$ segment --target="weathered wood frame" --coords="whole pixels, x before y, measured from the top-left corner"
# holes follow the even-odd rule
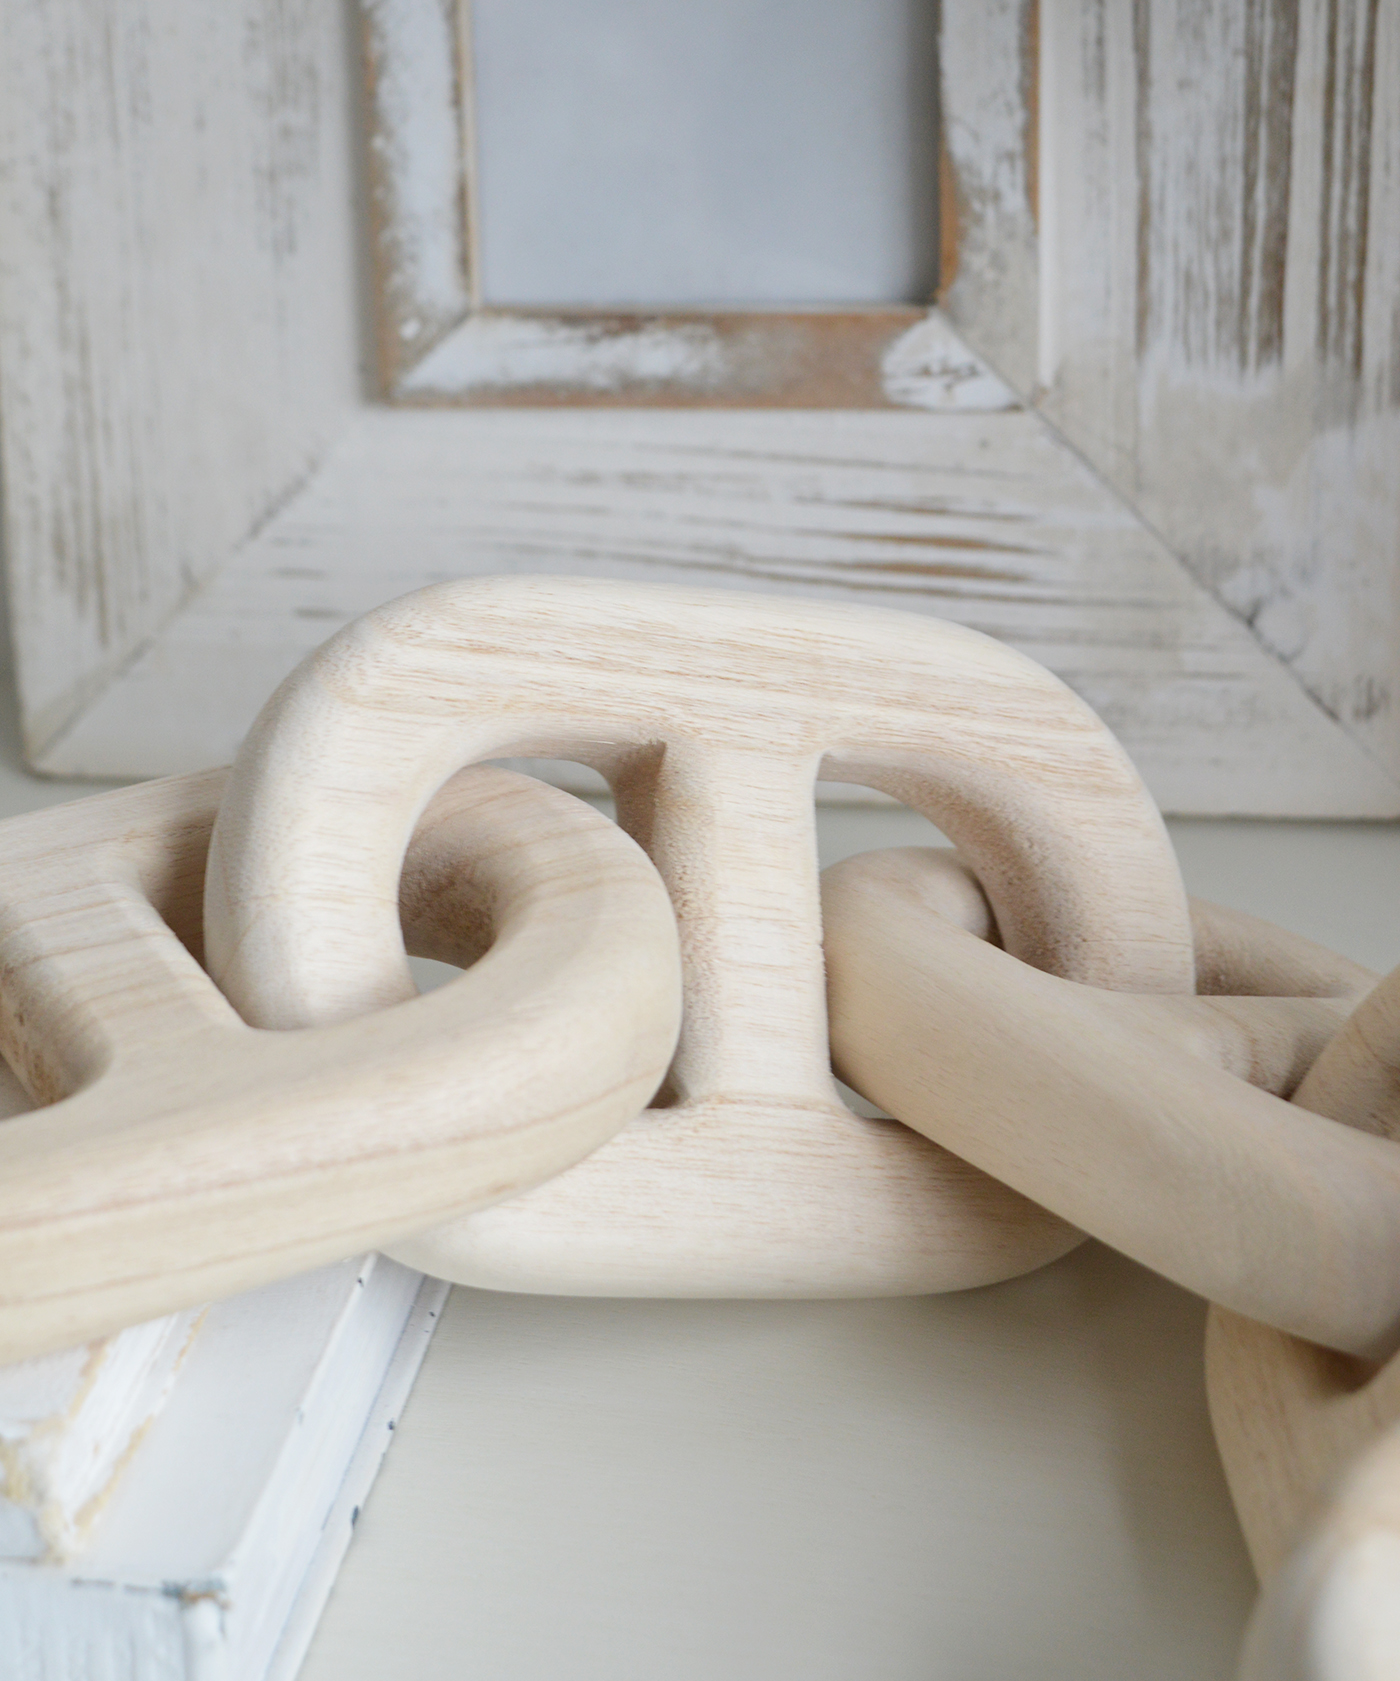
[[[377,362],[381,394],[398,403],[503,406],[558,405],[864,408],[895,404],[882,379],[882,358],[927,312],[921,307],[622,311],[484,307],[481,295],[474,70],[469,0],[363,0],[361,11],[369,131],[369,200],[374,258]]]
[[[1394,727],[1400,584],[1400,12],[1372,1],[943,0],[944,251],[942,308],[904,328],[841,391],[769,387],[734,409],[720,357],[708,391],[641,390],[617,357],[549,412],[466,409],[427,376],[454,331],[450,297],[409,369],[366,322],[373,240],[355,206],[385,206],[356,172],[364,147],[360,18],[284,0],[242,0],[206,16],[157,0],[109,11],[91,0],[2,0],[8,48],[0,75],[0,446],[15,640],[28,753],[42,770],[107,776],[173,771],[228,758],[268,690],[311,645],[373,602],[447,575],[517,569],[722,583],[931,610],[1007,638],[1064,675],[1117,729],[1165,807],[1189,813],[1400,815],[1400,746]],[[429,0],[373,0],[367,14],[388,27]]]

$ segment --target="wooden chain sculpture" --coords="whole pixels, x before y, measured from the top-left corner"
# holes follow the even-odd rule
[[[1265,1590],[1246,1645],[1245,1681],[1381,1681],[1400,1672],[1400,1020],[1400,986],[1255,919],[1187,900],[1157,810],[1107,729],[1055,677],[987,637],[922,617],[750,596],[533,578],[443,584],[385,606],[331,639],[272,697],[232,770],[146,785],[0,825],[0,1047],[43,1110],[0,1127],[0,1359],[15,1359],[378,1245],[440,1276],[496,1288],[618,1295],[853,1295],[950,1289],[1002,1279],[1050,1261],[1090,1232],[1212,1300],[1208,1372],[1217,1438]],[[863,855],[817,877],[812,804],[817,776],[881,788],[933,819],[959,849]],[[571,797],[480,761],[510,755],[579,759],[609,778],[626,834]],[[417,998],[405,951],[472,967],[439,993]],[[830,1068],[902,1123],[861,1120],[838,1099]]]
[[[861,1093],[1113,1245],[1215,1301],[1208,1320],[1207,1370],[1213,1420],[1233,1497],[1264,1589],[1247,1641],[1240,1681],[1395,1681],[1400,1663],[1400,1149],[1400,969],[1385,980],[1305,940],[1244,915],[1194,901],[1199,998],[1122,998],[1035,972],[994,948],[996,923],[969,869],[951,853],[902,848],[853,858],[824,873],[823,894],[834,1066]]]
[[[886,789],[935,820],[973,860],[1009,947],[1027,961],[1090,986],[1189,994],[1193,981],[1189,920],[1177,866],[1158,814],[1128,759],[1096,716],[1041,666],[977,633],[922,617],[715,592],[535,578],[478,580],[430,587],[365,616],[309,658],[270,701],[239,754],[213,836],[206,920],[212,974],[250,1022],[330,1023],[411,995],[396,907],[401,859],[419,814],[436,786],[465,763],[509,754],[583,760],[609,777],[622,823],[652,857],[676,904],[685,977],[685,1023],[663,1100],[577,1168],[529,1194],[390,1250],[399,1258],[453,1280],[492,1288],[609,1295],[855,1295],[940,1290],[999,1280],[1054,1258],[1079,1239],[1070,1227],[911,1131],[855,1117],[834,1090],[827,1042],[813,801],[818,774]]]
[[[447,987],[364,1020],[277,1034],[246,1026],[199,965],[199,908],[210,832],[224,774],[174,778],[9,821],[0,827],[0,1047],[41,1109],[0,1126],[0,1361],[25,1357],[381,1245],[447,1216],[520,1191],[577,1160],[633,1118],[664,1075],[678,1032],[680,989],[675,925],[664,887],[640,850],[603,817],[568,796],[502,770],[482,769],[448,782],[433,799],[404,865],[406,934],[427,955],[483,960]]]

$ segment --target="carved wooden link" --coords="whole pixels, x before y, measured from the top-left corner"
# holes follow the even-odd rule
[[[650,853],[676,904],[685,977],[685,1019],[665,1098],[577,1168],[542,1188],[391,1251],[443,1277],[492,1288],[614,1295],[859,1295],[947,1289],[1006,1278],[1065,1252],[1079,1234],[914,1132],[855,1117],[835,1092],[827,1042],[813,799],[818,774],[880,786],[925,813],[961,844],[987,887],[1009,946],[1028,961],[1091,985],[1187,994],[1194,979],[1184,889],[1161,820],[1135,771],[1103,724],[1064,685],[1033,662],[974,631],[910,615],[702,591],[532,578],[475,580],[426,589],[365,616],[305,661],[264,711],[239,756],[215,831],[207,917],[213,973],[249,1020],[326,1022],[409,994],[394,899],[401,857],[422,805],[442,779],[469,761],[511,754],[583,760],[609,777],[623,824]]]
[[[443,1276],[498,1288],[622,1295],[852,1295],[953,1288],[1007,1277],[1054,1258],[1089,1231],[1211,1299],[1211,1406],[1233,1493],[1266,1586],[1244,1659],[1248,1678],[1379,1679],[1400,1560],[1400,1355],[1400,1271],[1400,973],[1387,980],[1257,920],[1186,900],[1160,817],[1104,725],[1053,676],[987,637],[924,618],[747,596],[533,578],[443,584],[368,614],[307,660],[265,708],[231,774],[175,779],[0,825],[0,1045],[44,1110],[0,1127],[0,1358],[15,1358],[376,1245]],[[932,818],[961,850],[871,853],[826,872],[819,911],[812,800],[818,775],[883,788]],[[477,761],[509,755],[579,759],[607,775],[632,842],[579,801]],[[473,968],[437,995],[415,998],[404,945]],[[859,1119],[837,1097],[829,1055],[843,1078],[905,1125]],[[203,927],[214,986],[201,969],[198,898],[211,822]]]

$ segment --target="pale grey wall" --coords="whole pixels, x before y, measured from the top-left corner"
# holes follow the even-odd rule
[[[936,36],[934,0],[474,0],[483,288],[486,302],[502,304],[812,303],[921,301],[931,295],[936,264]]]

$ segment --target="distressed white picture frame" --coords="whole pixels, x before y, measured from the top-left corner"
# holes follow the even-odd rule
[[[236,3],[207,15],[153,0],[99,15],[87,0],[8,0],[0,123],[0,418],[6,545],[26,742],[39,769],[95,777],[177,771],[227,758],[272,686],[311,645],[373,603],[444,575],[525,569],[723,584],[934,611],[1006,638],[1054,668],[1108,718],[1166,808],[1183,813],[1382,817],[1400,814],[1395,705],[1400,416],[1400,14],[1359,1],[1215,8],[1202,29],[1182,0],[944,0],[940,40],[943,149],[941,309],[932,314],[851,311],[847,360],[831,352],[829,319],[795,311],[752,327],[717,318],[567,323],[563,338],[523,312],[483,315],[440,286],[423,352],[385,354],[384,324],[430,296],[431,262],[407,305],[383,280],[394,220],[383,182],[409,179],[443,135],[463,238],[460,19],[439,0],[375,0],[361,13]],[[401,176],[373,91],[396,78],[439,91],[428,138],[405,135]],[[794,360],[766,387],[744,372],[754,343],[782,328]],[[410,50],[434,17],[452,62]],[[362,98],[366,28],[379,80]]]

